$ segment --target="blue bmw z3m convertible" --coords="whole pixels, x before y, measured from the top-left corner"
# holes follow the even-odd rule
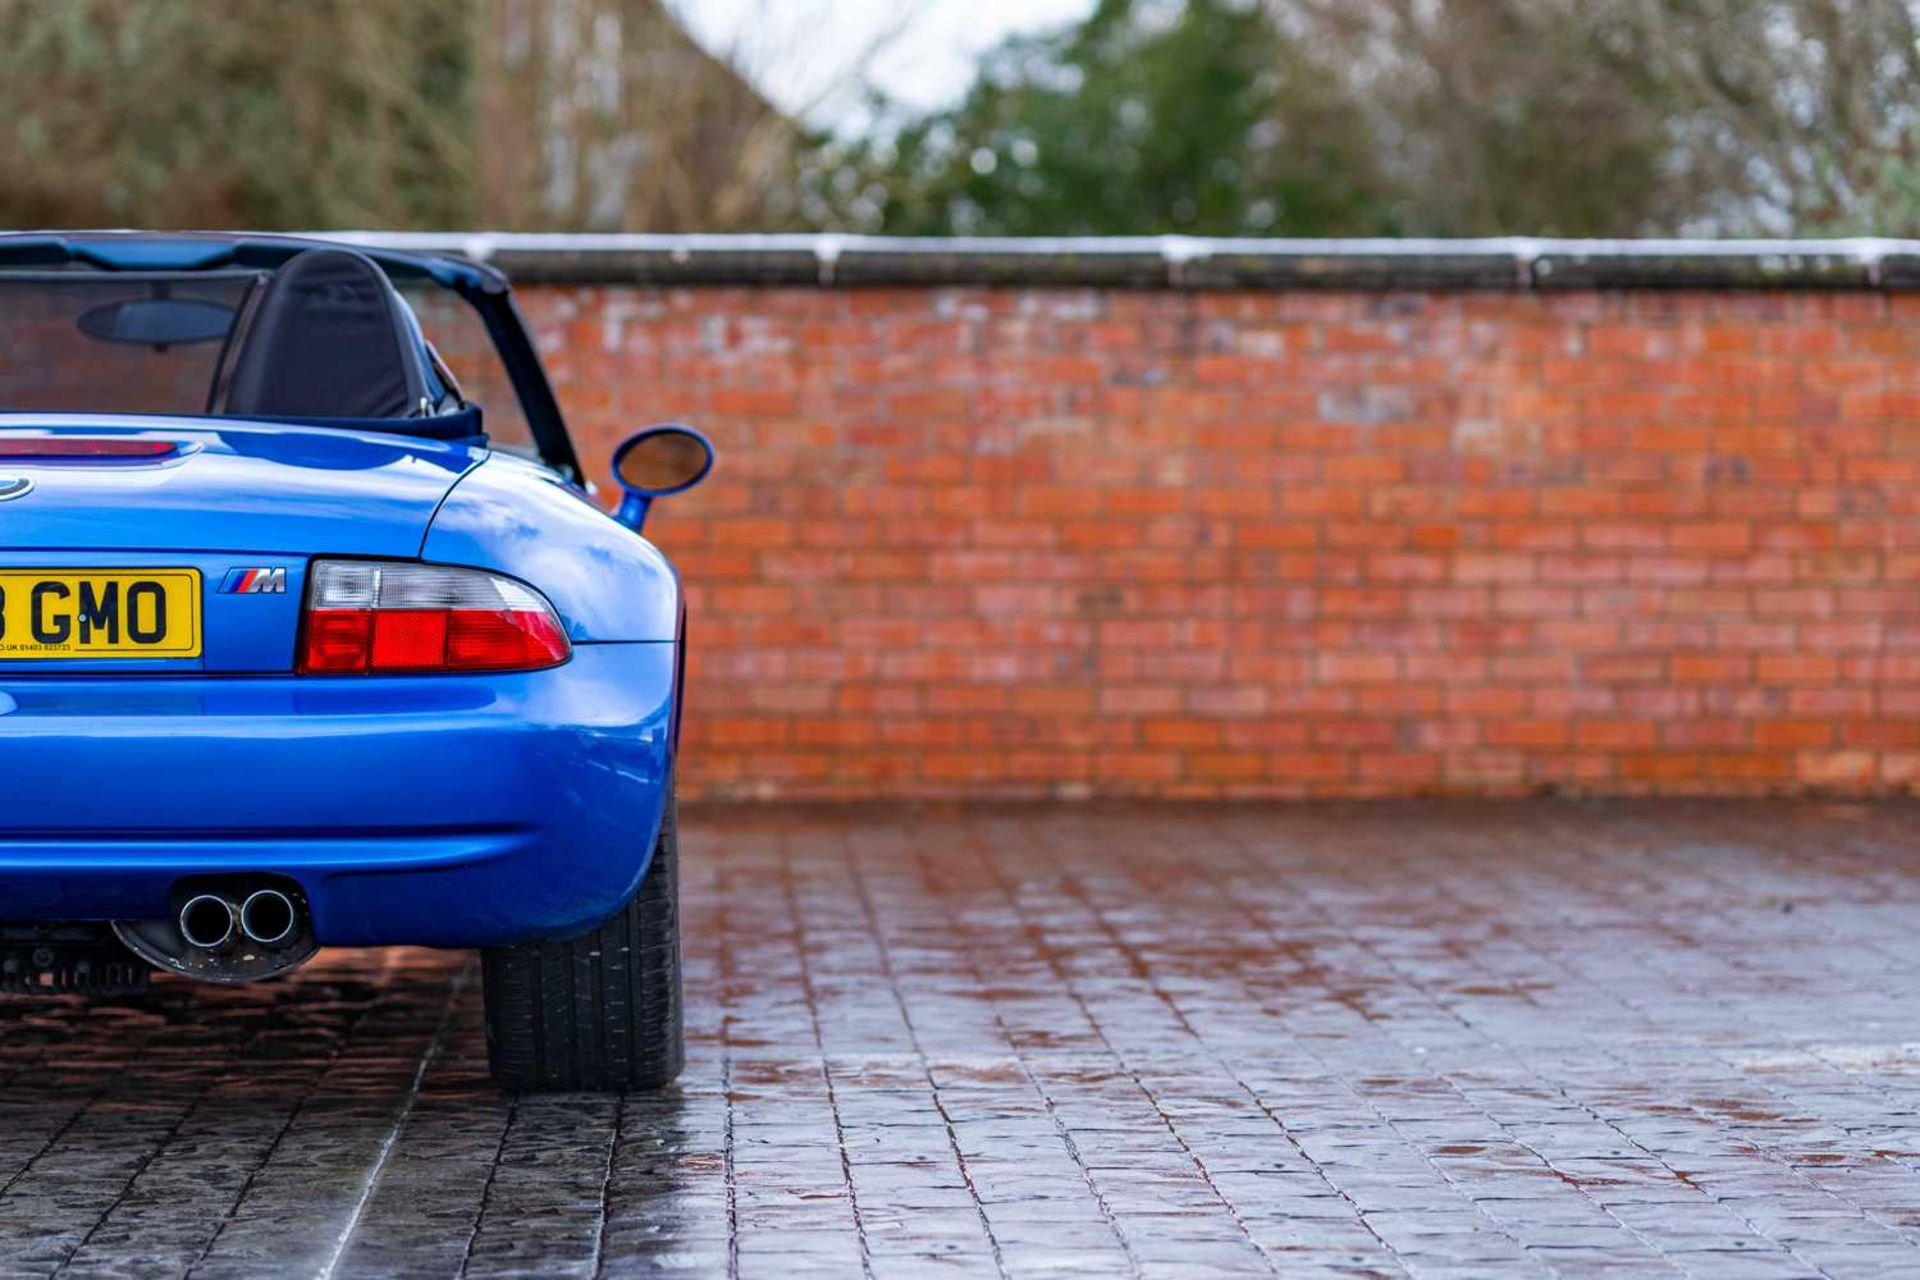
[[[322,946],[417,945],[481,950],[490,1057],[497,1080],[513,1089],[656,1087],[673,1079],[683,1062],[673,778],[682,696],[684,612],[676,573],[639,531],[651,500],[698,483],[714,460],[705,438],[681,426],[642,430],[614,454],[624,501],[611,517],[592,503],[551,388],[502,275],[476,262],[276,236],[80,233],[0,235],[0,992],[126,994],[156,970],[221,984],[263,980],[298,968]]]

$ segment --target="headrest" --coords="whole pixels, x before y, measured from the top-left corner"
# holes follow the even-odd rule
[[[426,387],[419,354],[400,315],[403,303],[382,270],[365,256],[346,249],[315,248],[288,259],[268,279],[231,351],[215,411],[230,415],[332,418],[400,418],[417,414]]]

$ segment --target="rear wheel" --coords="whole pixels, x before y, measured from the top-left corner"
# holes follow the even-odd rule
[[[494,1077],[503,1087],[519,1091],[652,1089],[671,1083],[684,1062],[682,995],[677,913],[677,814],[671,783],[659,835],[648,871],[633,899],[589,934],[566,942],[539,942],[489,948],[482,952],[489,1059]]]

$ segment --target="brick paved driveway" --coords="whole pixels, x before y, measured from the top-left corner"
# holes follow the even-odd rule
[[[692,1056],[682,1090],[666,1097],[501,1099],[485,1081],[474,968],[461,957],[415,952],[329,955],[294,982],[231,993],[167,983],[138,1005],[0,1004],[0,1275],[836,1276],[1594,1275],[1748,1277],[1920,1275],[1920,845],[1915,808],[1538,806],[1112,813],[694,815],[687,831]]]

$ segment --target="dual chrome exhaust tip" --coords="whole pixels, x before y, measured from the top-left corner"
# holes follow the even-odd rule
[[[176,919],[180,937],[191,946],[209,952],[228,951],[243,941],[272,949],[292,941],[301,930],[301,910],[289,895],[271,887],[253,891],[240,901],[215,893],[197,893],[183,904]]]
[[[289,880],[274,885],[265,874],[220,880],[207,877],[175,888],[173,902],[179,904],[170,917],[113,921],[113,930],[128,949],[158,969],[206,982],[233,984],[257,981],[297,970],[319,950],[303,891]]]

